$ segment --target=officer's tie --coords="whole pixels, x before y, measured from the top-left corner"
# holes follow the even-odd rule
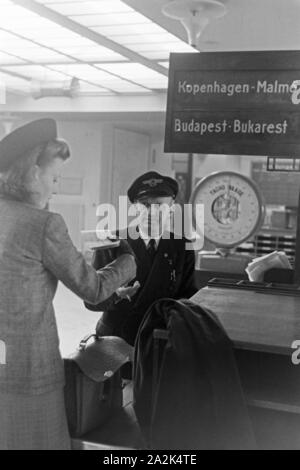
[[[154,258],[156,254],[156,243],[155,239],[150,239],[149,243],[148,244],[147,251],[150,258],[151,259],[151,263],[153,263]]]

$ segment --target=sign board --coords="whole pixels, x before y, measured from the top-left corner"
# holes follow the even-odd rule
[[[261,51],[257,52],[226,52],[171,54],[170,63],[165,142],[165,152],[260,155],[296,157],[300,155],[300,51]]]

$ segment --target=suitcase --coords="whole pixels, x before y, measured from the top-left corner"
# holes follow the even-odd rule
[[[64,359],[65,373],[65,404],[68,424],[71,437],[80,437],[89,432],[105,424],[115,411],[122,408],[122,390],[121,367],[126,363],[132,360],[133,348],[120,338],[111,336],[107,337],[98,337],[95,335],[89,335],[81,341],[78,350],[69,357]],[[89,338],[93,338],[93,342],[88,344]]]

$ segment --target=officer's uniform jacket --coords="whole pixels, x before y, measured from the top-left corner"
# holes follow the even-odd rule
[[[161,238],[157,248],[153,263],[148,253],[146,245],[142,238],[132,239],[128,236],[127,240],[135,253],[137,265],[137,278],[130,283],[133,284],[135,280],[139,281],[141,286],[135,295],[129,300],[125,299],[121,300],[115,295],[110,302],[102,303],[95,305],[86,304],[86,307],[92,310],[104,311],[102,321],[109,327],[111,327],[111,334],[122,337],[131,344],[133,344],[140,324],[147,310],[153,302],[161,298],[167,297],[176,299],[183,298],[189,298],[197,291],[194,280],[195,257],[194,250],[186,250],[186,244],[192,244],[186,238],[176,239],[174,234],[170,233],[170,239]],[[103,256],[101,251],[95,253],[93,265],[98,270],[103,263]]]

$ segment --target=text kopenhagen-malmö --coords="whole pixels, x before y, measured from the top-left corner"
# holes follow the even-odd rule
[[[277,80],[272,81],[262,80],[257,80],[255,84],[245,83],[225,83],[215,80],[211,83],[191,82],[191,83],[186,80],[178,80],[177,89],[178,94],[191,94],[194,96],[200,94],[221,94],[229,96],[233,96],[235,94],[264,93],[268,94],[271,93],[286,94],[286,93],[290,94],[294,89],[293,83],[281,83]]]

